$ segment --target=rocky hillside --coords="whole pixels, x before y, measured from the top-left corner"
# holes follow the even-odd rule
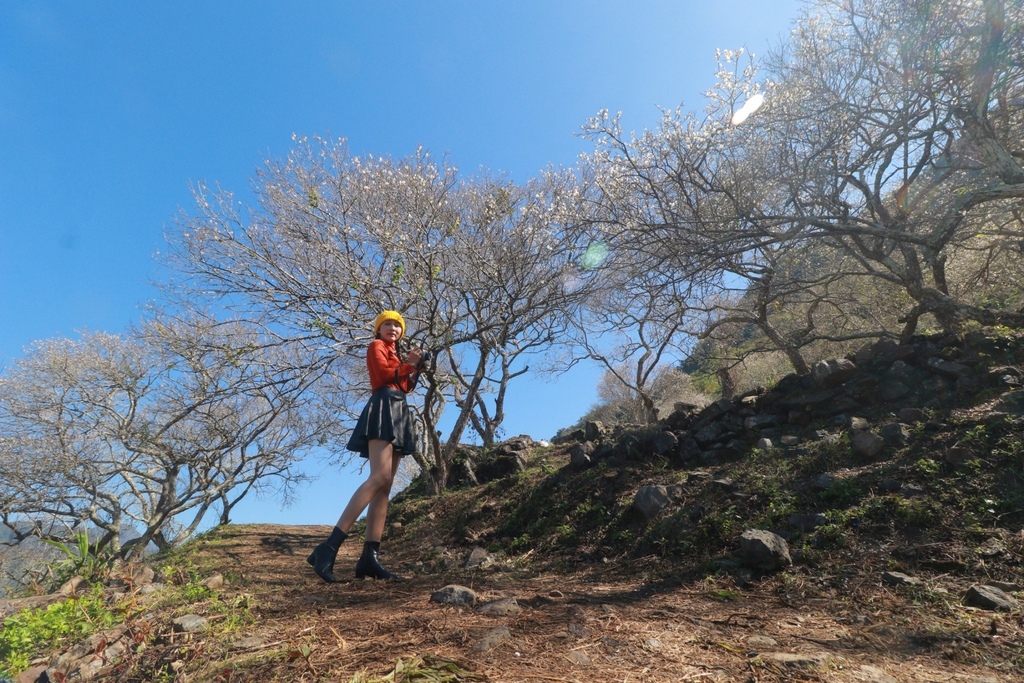
[[[0,651],[22,680],[103,680],[580,681],[1014,681],[1024,669],[1022,607],[1024,539],[1024,339],[1003,329],[961,337],[921,337],[903,345],[880,341],[850,357],[819,363],[808,377],[788,376],[772,388],[697,408],[683,405],[658,426],[590,425],[557,445],[542,447],[528,437],[516,437],[487,452],[467,448],[443,497],[424,498],[415,484],[395,500],[381,560],[404,576],[403,582],[320,583],[303,560],[327,528],[256,526],[218,528],[149,568],[123,567],[91,587],[70,583],[62,595],[24,598],[34,603],[4,604]],[[27,641],[74,614],[82,614],[70,632]],[[343,546],[338,567],[354,563],[359,547]]]

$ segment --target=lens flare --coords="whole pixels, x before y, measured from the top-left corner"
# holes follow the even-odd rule
[[[742,107],[733,114],[731,121],[732,125],[738,125],[746,121],[748,117],[754,113],[763,105],[765,98],[762,93],[757,93],[746,100]]]

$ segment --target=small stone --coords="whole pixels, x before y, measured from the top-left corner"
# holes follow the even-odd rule
[[[566,656],[570,663],[579,666],[590,666],[591,660],[589,656],[582,650],[574,650],[569,652]]]
[[[898,447],[903,447],[909,442],[910,434],[905,424],[897,422],[893,422],[883,425],[880,431],[882,438],[889,444]]]
[[[264,639],[257,636],[246,636],[235,641],[231,644],[231,648],[235,650],[253,650],[262,648],[267,643]]]
[[[740,552],[744,565],[757,569],[768,571],[772,571],[793,565],[787,542],[778,535],[768,531],[755,529],[745,531],[740,537]]]
[[[639,489],[634,497],[633,504],[633,508],[643,516],[646,520],[650,521],[669,505],[670,501],[668,488],[664,486],[650,485],[652,486],[644,486]]]
[[[785,447],[793,447],[800,444],[800,437],[793,435],[783,435],[780,439],[781,445]]]
[[[483,635],[471,649],[476,652],[485,652],[495,648],[511,639],[511,633],[507,627],[501,626],[490,630]]]
[[[862,431],[866,430],[870,428],[870,422],[866,419],[862,417],[855,416],[850,418],[849,423],[850,429],[858,431]]]
[[[1018,592],[1024,590],[1024,586],[1019,583],[1015,583],[991,580],[986,583],[988,585],[998,589],[1006,593]]]
[[[644,648],[648,650],[657,650],[661,649],[662,645],[661,641],[655,638],[649,638],[644,641]]]
[[[1003,591],[992,586],[980,585],[975,585],[970,588],[965,595],[965,599],[968,604],[990,610],[1013,610],[1018,604],[1017,600]]]
[[[521,612],[521,608],[515,598],[505,598],[488,602],[483,604],[478,608],[478,612],[490,616],[507,616]]]
[[[890,571],[882,572],[882,580],[886,585],[895,586],[921,585],[921,580],[903,573]]]
[[[192,633],[204,631],[208,628],[208,621],[201,616],[194,614],[189,614],[177,618],[172,621],[172,625],[175,632]]]
[[[858,456],[873,459],[883,452],[885,445],[885,440],[881,437],[869,431],[854,431],[851,440],[853,452]]]
[[[813,669],[827,664],[831,657],[826,653],[813,653],[803,654],[783,652],[776,652],[763,655],[765,659],[768,659],[776,663],[790,668]]]
[[[461,585],[451,584],[432,594],[430,600],[437,603],[458,606],[471,606],[477,601],[478,597],[474,591]]]
[[[879,489],[884,492],[891,493],[899,492],[903,488],[903,484],[899,480],[889,477],[885,477],[879,483]]]
[[[151,567],[143,565],[144,566],[135,567],[128,577],[130,584],[136,588],[153,582],[155,578],[155,571]]]
[[[88,584],[82,576],[74,576],[67,581],[59,588],[58,593],[65,596],[73,595],[80,591],[88,588]]]
[[[747,646],[754,650],[765,650],[778,647],[778,642],[774,639],[768,636],[762,635],[754,635],[747,638],[745,642]]]
[[[766,451],[771,449],[773,446],[771,439],[767,438],[761,438],[756,441],[755,447],[760,450]]]
[[[222,574],[218,573],[209,577],[200,583],[202,585],[212,590],[218,590],[223,588],[225,582]]]
[[[491,561],[491,557],[487,550],[478,546],[472,549],[465,563],[465,568],[472,568],[485,566]]]
[[[43,674],[48,668],[45,664],[41,664],[32,667],[16,675],[11,679],[12,683],[35,683],[41,678]]]

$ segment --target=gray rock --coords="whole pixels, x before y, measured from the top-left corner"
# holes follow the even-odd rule
[[[849,428],[856,431],[862,431],[870,429],[870,423],[866,418],[854,416],[849,418]]]
[[[223,574],[217,573],[200,582],[200,584],[212,590],[218,590],[224,586],[224,579]]]
[[[759,438],[755,444],[755,448],[762,450],[770,450],[773,446],[773,442],[768,438]]]
[[[881,400],[887,402],[896,400],[911,394],[911,389],[903,382],[894,379],[890,379],[883,382],[880,386],[878,391],[878,395]]]
[[[898,422],[892,422],[882,426],[880,430],[880,434],[885,441],[890,445],[897,447],[902,447],[908,444],[910,435],[907,426]]]
[[[570,464],[575,467],[585,467],[591,463],[593,454],[596,448],[592,441],[586,441],[581,444],[575,444],[569,449]]]
[[[47,665],[41,664],[30,668],[16,675],[11,679],[11,683],[36,683],[47,670]]]
[[[903,483],[896,479],[889,477],[882,479],[879,483],[879,489],[884,492],[889,493],[895,493],[900,491],[903,487]]]
[[[763,658],[787,668],[806,669],[814,669],[828,665],[831,656],[826,653],[798,653],[776,652],[762,655]]]
[[[994,587],[1006,593],[1019,592],[1024,590],[1024,584],[999,581],[987,581],[987,585]]]
[[[971,372],[971,368],[963,364],[952,362],[936,357],[932,357],[927,360],[925,364],[926,368],[931,371],[943,376],[957,379],[968,376]]]
[[[473,548],[469,554],[465,563],[465,568],[473,568],[485,566],[491,562],[491,557],[487,550],[478,546]]]
[[[578,666],[591,666],[591,660],[584,650],[571,650],[566,656],[567,660],[571,663]]]
[[[812,367],[811,375],[817,386],[824,388],[835,388],[853,376],[857,371],[857,367],[853,361],[843,358],[819,361]]]
[[[829,473],[823,473],[817,477],[813,483],[813,488],[819,491],[829,489],[839,481],[838,477]]]
[[[792,565],[792,560],[787,543],[781,536],[765,530],[747,530],[740,537],[740,554],[743,564],[752,568],[767,571],[775,571]]]
[[[432,594],[430,598],[431,602],[456,606],[471,606],[477,601],[478,597],[474,591],[466,587],[455,584],[451,584]]]
[[[958,446],[953,446],[945,451],[942,457],[944,462],[956,468],[961,466],[968,460],[972,458],[973,454],[966,448]]]
[[[510,640],[512,636],[510,630],[504,626],[499,626],[488,631],[476,642],[472,648],[473,652],[485,652],[493,649]]]
[[[604,432],[604,426],[602,422],[598,421],[588,421],[585,425],[584,429],[585,433],[585,437],[587,441],[598,441],[601,439]]]
[[[776,426],[778,422],[776,417],[772,415],[761,414],[750,416],[745,418],[743,424],[744,428],[750,430],[760,430]]]
[[[668,487],[659,485],[641,487],[637,492],[633,501],[633,508],[643,516],[645,520],[649,521],[653,519],[665,509],[670,503],[669,491]]]
[[[700,411],[697,416],[697,421],[703,424],[714,420],[721,416],[734,410],[735,406],[731,400],[727,398],[720,398]]]
[[[783,447],[793,447],[800,444],[800,437],[793,435],[784,435],[780,438],[780,442]]]
[[[679,444],[679,439],[673,432],[663,430],[656,435],[653,441],[652,447],[655,453],[661,455],[668,453],[676,449]]]
[[[262,648],[266,645],[265,639],[257,636],[245,636],[233,641],[230,646],[232,650],[254,650]]]
[[[873,459],[883,452],[885,445],[885,440],[881,437],[869,431],[854,431],[851,437],[851,443],[854,454],[860,457],[865,458]]]
[[[491,616],[507,616],[519,613],[522,609],[515,598],[504,598],[482,604],[477,610],[479,613]]]
[[[209,625],[208,620],[199,615],[193,614],[188,614],[175,618],[172,622],[172,627],[175,632],[190,633],[200,632],[206,630]]]
[[[1018,601],[1014,598],[998,588],[986,585],[975,585],[968,590],[965,596],[965,600],[968,604],[990,610],[1011,610],[1017,607]]]
[[[893,586],[912,586],[922,584],[921,580],[903,573],[891,571],[882,572],[882,580],[886,585]]]
[[[902,360],[897,360],[891,366],[885,375],[888,379],[905,384],[909,384],[913,382],[917,374],[912,367]]]
[[[725,435],[727,430],[721,423],[713,422],[704,426],[693,433],[693,438],[702,446],[706,446],[714,443]]]
[[[777,641],[769,636],[761,635],[752,635],[746,639],[746,645],[751,648],[757,650],[765,650],[775,648],[779,645]]]

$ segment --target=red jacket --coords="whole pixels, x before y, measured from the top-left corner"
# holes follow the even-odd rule
[[[396,352],[394,344],[381,339],[376,339],[370,343],[367,352],[367,363],[372,391],[375,391],[384,386],[390,386],[407,393],[414,389],[417,372],[416,367],[407,363],[403,363]]]

